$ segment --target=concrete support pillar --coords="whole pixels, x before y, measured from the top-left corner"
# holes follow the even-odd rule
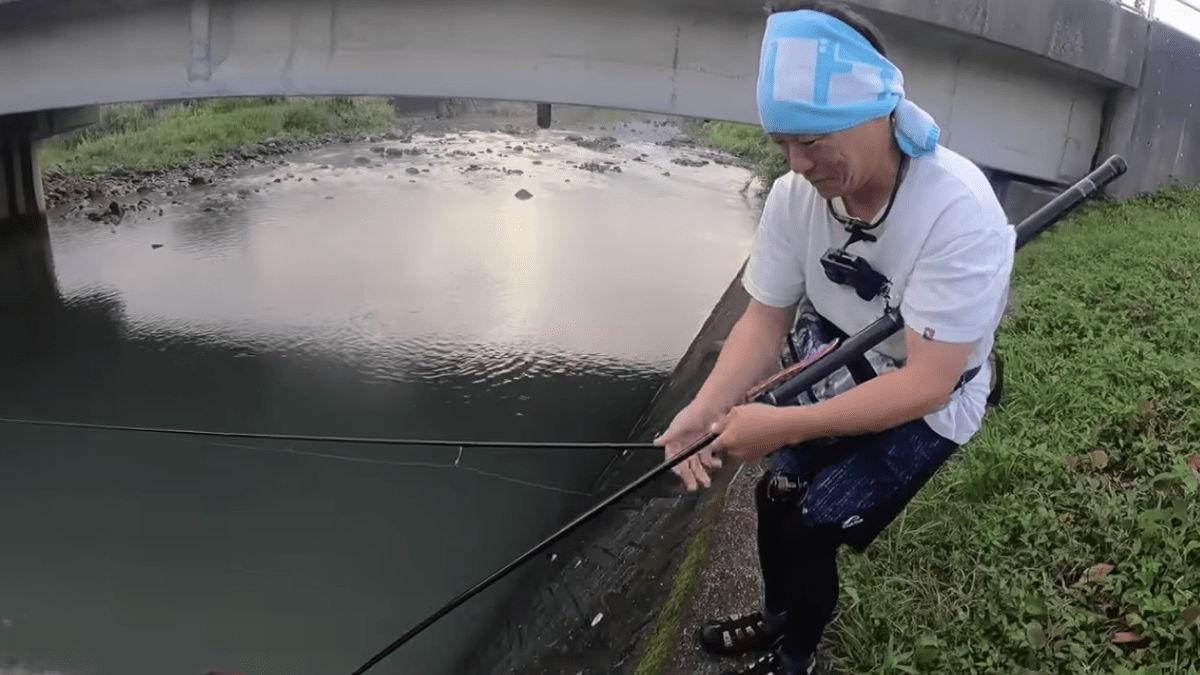
[[[93,123],[99,116],[95,105],[84,108],[16,114],[0,117],[0,310],[37,310],[52,306],[57,302],[58,293],[36,150],[38,140]]]
[[[537,123],[540,128],[549,128],[551,124],[551,104],[538,103],[537,106]]]
[[[36,164],[35,141],[28,136],[0,136],[0,310],[31,308],[52,304],[58,296],[40,178]]]

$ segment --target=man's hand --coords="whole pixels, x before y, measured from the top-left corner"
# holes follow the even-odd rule
[[[790,418],[782,408],[760,403],[750,403],[732,408],[725,418],[712,426],[711,431],[720,434],[709,447],[714,452],[723,452],[745,462],[757,462],[774,450],[792,443],[791,437]]]
[[[665,461],[669,461],[681,453],[689,446],[709,433],[712,426],[724,416],[722,412],[694,401],[677,414],[667,431],[652,442],[664,446]],[[698,485],[708,487],[712,484],[708,471],[720,468],[722,464],[721,460],[713,456],[711,446],[699,451],[672,468],[673,472],[680,476],[689,492],[697,489]]]

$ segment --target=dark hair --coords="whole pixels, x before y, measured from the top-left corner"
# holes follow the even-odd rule
[[[881,32],[867,19],[853,9],[846,5],[825,0],[770,0],[765,7],[768,16],[777,13],[804,10],[810,10],[824,13],[838,19],[847,24],[865,38],[882,55],[886,57],[886,49]]]

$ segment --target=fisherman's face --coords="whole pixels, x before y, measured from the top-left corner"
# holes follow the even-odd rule
[[[844,197],[862,188],[887,160],[887,153],[876,148],[879,129],[874,128],[881,122],[876,120],[836,133],[821,135],[802,135],[770,134],[771,138],[778,144],[787,158],[792,171],[800,175],[813,185],[822,198]]]

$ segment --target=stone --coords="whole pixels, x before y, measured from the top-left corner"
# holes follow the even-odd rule
[[[531,199],[533,195],[525,189],[520,189],[515,195],[518,199],[525,200]]]

